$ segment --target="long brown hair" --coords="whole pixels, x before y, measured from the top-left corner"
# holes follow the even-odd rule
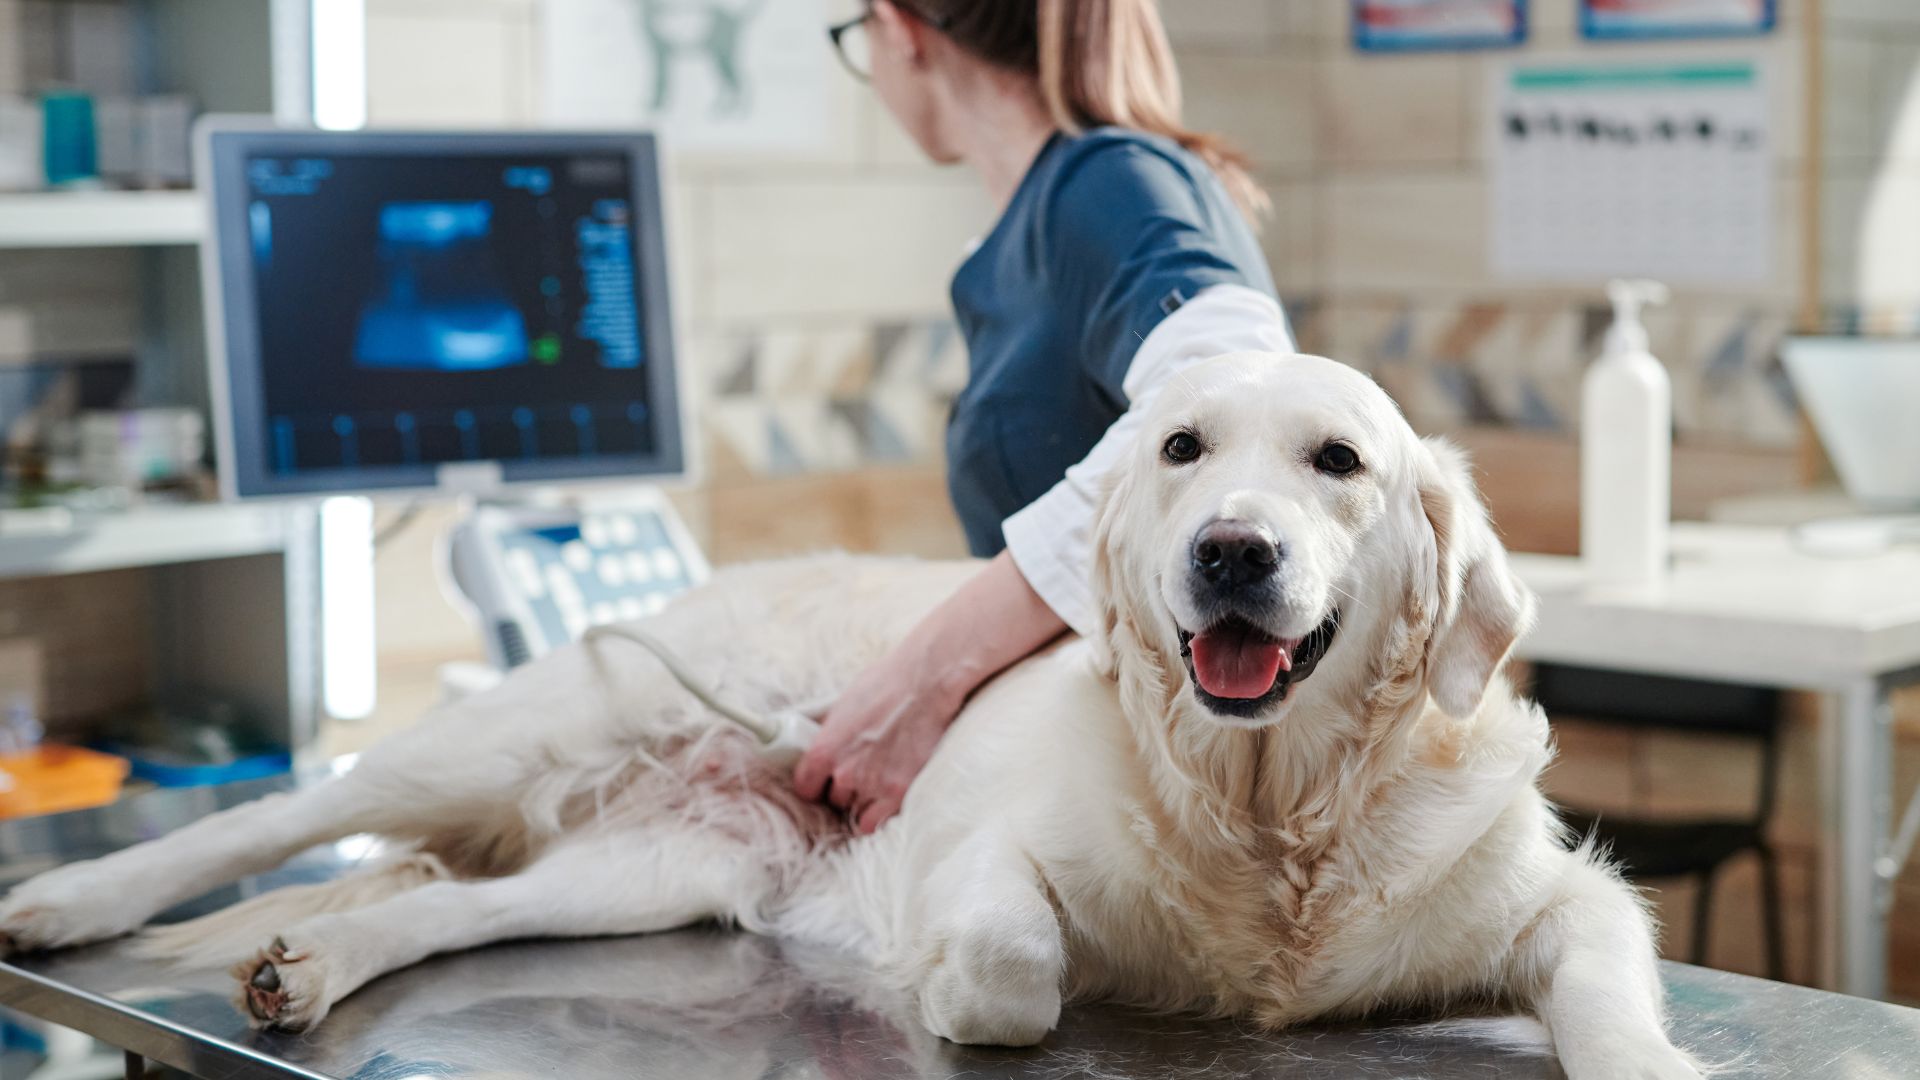
[[[1270,202],[1251,174],[1246,157],[1220,136],[1193,131],[1182,125],[1181,83],[1155,0],[901,0],[902,10],[934,22],[956,44],[993,64],[1035,75],[1043,98],[1056,124],[1068,133],[1111,124],[1169,138],[1204,160],[1216,173],[1250,221],[1258,223],[1270,209]]]

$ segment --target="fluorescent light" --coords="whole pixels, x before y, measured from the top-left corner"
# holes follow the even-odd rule
[[[320,511],[322,670],[323,703],[327,714],[340,719],[361,719],[371,714],[376,702],[376,658],[374,617],[373,508],[370,500],[359,497],[334,497],[323,500]]]
[[[333,130],[351,130],[364,127],[367,119],[367,81],[365,0],[312,0],[312,25],[313,117],[317,127]]]

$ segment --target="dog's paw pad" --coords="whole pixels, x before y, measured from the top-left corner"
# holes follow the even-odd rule
[[[236,1002],[256,1027],[287,1031],[302,1031],[316,1023],[323,1017],[329,1005],[324,993],[325,977],[317,965],[305,963],[310,953],[290,949],[282,938],[276,937],[269,946],[235,968],[234,975],[241,984],[236,994]]]

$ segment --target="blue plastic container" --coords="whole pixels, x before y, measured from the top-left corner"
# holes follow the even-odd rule
[[[42,97],[44,169],[48,184],[54,186],[94,180],[98,176],[96,132],[93,99],[86,94],[72,91],[47,91]]]

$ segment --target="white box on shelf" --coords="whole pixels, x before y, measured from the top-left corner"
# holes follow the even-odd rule
[[[41,111],[36,103],[27,98],[0,96],[0,191],[33,189],[42,186],[44,179],[41,139],[42,124]]]
[[[17,306],[0,306],[0,365],[24,364],[33,358],[33,324],[28,308]]]

